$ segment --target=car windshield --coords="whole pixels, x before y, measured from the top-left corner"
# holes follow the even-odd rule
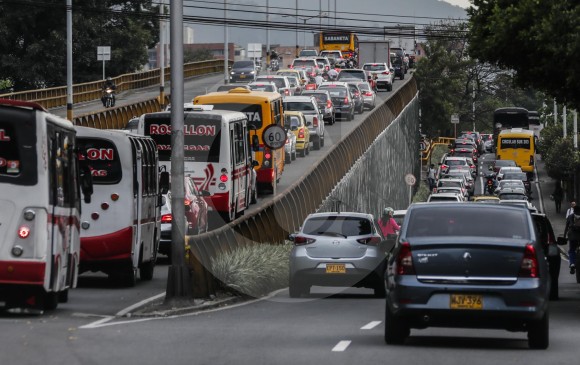
[[[304,224],[302,232],[309,235],[336,235],[345,237],[367,235],[372,234],[372,224],[367,218],[334,216],[325,216],[323,217],[314,217],[307,220]]]
[[[253,61],[237,61],[232,65],[232,69],[249,68],[253,68],[254,66],[254,65]]]
[[[406,237],[430,237],[453,236],[469,236],[499,238],[530,239],[530,234],[528,226],[527,212],[522,209],[504,209],[498,206],[493,206],[493,209],[480,209],[479,204],[477,208],[466,209],[462,207],[436,207],[429,209],[417,209],[412,211],[406,231]],[[464,243],[469,245],[469,240]]]

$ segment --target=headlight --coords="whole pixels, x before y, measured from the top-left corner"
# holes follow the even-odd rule
[[[255,71],[251,71],[250,74],[255,74]]]
[[[232,71],[230,74],[233,75],[236,73]]]

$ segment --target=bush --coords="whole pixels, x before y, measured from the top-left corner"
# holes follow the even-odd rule
[[[241,248],[214,258],[211,263],[211,270],[216,278],[220,280],[225,290],[237,294],[259,297],[277,289],[283,288],[288,286],[289,269],[289,255],[292,245],[288,243],[283,245],[277,245],[261,244],[249,247]]]

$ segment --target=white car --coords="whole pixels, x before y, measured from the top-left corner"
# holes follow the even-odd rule
[[[313,149],[318,150],[324,146],[325,132],[323,116],[318,107],[316,99],[312,96],[291,96],[283,98],[283,109],[287,111],[298,111],[303,113],[306,120],[307,126],[310,132],[310,140],[313,144]]]
[[[505,179],[498,182],[498,185],[494,191],[494,194],[498,195],[500,191],[505,188],[516,189],[524,189],[525,191],[525,186],[522,180],[509,180]]]
[[[521,167],[501,167],[499,170],[499,171],[496,176],[496,179],[499,181],[503,179],[504,174],[509,173],[507,172],[514,173],[521,173],[522,171]]]
[[[357,83],[357,85],[361,91],[363,100],[364,106],[370,110],[374,109],[376,105],[376,95],[372,88],[368,82],[359,82],[361,83]]]
[[[297,156],[296,145],[296,136],[290,129],[285,127],[287,135],[285,147],[285,163],[287,164],[291,164],[293,160],[295,160]]]
[[[388,66],[387,63],[365,63],[362,68],[364,70],[375,80],[377,90],[383,88],[388,91],[392,91],[392,89],[395,78],[394,68]]]
[[[278,88],[277,88],[276,84],[275,84],[271,82],[262,82],[256,81],[258,82],[252,82],[248,84],[248,87],[253,91],[275,92],[278,92]]]
[[[464,201],[458,194],[454,193],[433,193],[428,197],[427,202],[462,202]]]

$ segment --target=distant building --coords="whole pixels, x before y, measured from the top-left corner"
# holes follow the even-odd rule
[[[192,44],[184,43],[184,52],[200,50],[206,49],[211,51],[214,58],[217,59],[224,59],[224,43],[198,43]],[[159,67],[159,44],[157,44],[155,48],[148,50],[149,60],[147,67],[150,69],[154,69]],[[243,59],[243,48],[233,43],[229,43],[228,51],[230,60],[234,61],[239,59]],[[165,44],[165,53],[166,65],[169,65],[170,61],[170,44]]]

